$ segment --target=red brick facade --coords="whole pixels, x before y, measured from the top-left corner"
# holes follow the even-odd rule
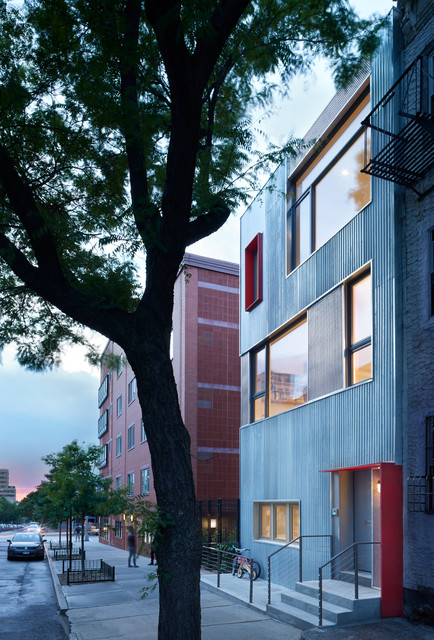
[[[185,269],[181,271],[175,284],[173,323],[173,365],[182,415],[190,434],[193,470],[198,500],[234,499],[239,497],[240,367],[239,352],[239,286],[238,265],[187,254],[184,259]],[[101,369],[101,383],[108,376],[107,396],[100,406],[100,416],[108,411],[107,429],[100,439],[101,446],[107,445],[107,464],[100,469],[104,475],[112,477],[114,487],[117,480],[123,486],[127,485],[128,474],[134,473],[134,495],[141,494],[141,470],[149,469],[149,500],[155,501],[149,449],[146,439],[142,439],[141,413],[137,395],[128,403],[128,386],[135,377],[126,362],[119,374]],[[130,523],[120,517],[110,519],[109,540],[111,545],[126,548],[125,526]],[[109,341],[105,353],[121,354],[120,347]],[[134,445],[128,448],[128,429],[134,425]],[[122,395],[122,410],[118,416],[117,403]],[[121,453],[117,452],[117,440],[120,436],[122,443]],[[99,431],[105,429],[104,419],[100,419]],[[117,532],[113,531],[117,519]]]

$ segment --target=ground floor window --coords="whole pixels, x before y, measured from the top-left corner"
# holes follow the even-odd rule
[[[254,504],[254,535],[255,539],[282,542],[288,542],[296,538],[300,535],[300,511],[298,502],[275,501],[277,502],[259,502]]]
[[[115,537],[120,538],[122,538],[123,523],[120,521],[116,520],[115,523]]]
[[[101,517],[100,520],[100,536],[105,539],[109,541],[109,518],[107,517]]]

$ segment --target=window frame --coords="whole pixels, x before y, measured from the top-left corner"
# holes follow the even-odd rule
[[[134,377],[128,384],[127,394],[128,400],[128,405],[129,405],[135,400],[136,394],[136,378]]]
[[[265,542],[275,544],[286,544],[298,538],[301,534],[300,518],[301,508],[301,504],[300,500],[290,499],[285,500],[263,500],[254,502],[254,533],[253,537],[256,542]],[[276,521],[276,511],[278,507],[285,507],[285,537],[277,537],[276,532],[277,528]],[[270,535],[266,536],[262,534],[262,511],[263,507],[269,507],[270,511],[270,522],[269,520]],[[298,534],[294,539],[292,536],[294,532],[294,508],[298,508],[298,515],[299,519],[298,526]],[[291,531],[291,537],[288,535]]]
[[[344,353],[345,359],[345,380],[347,388],[357,386],[373,379],[373,370],[374,366],[373,359],[373,306],[372,283],[372,269],[370,267],[364,269],[345,283],[345,296],[346,330],[345,349]],[[370,277],[371,289],[371,331],[370,335],[353,343],[351,340],[353,315],[352,302],[352,297],[351,293],[355,285],[368,276]],[[352,356],[366,347],[371,346],[371,376],[355,383],[352,379]]]
[[[255,308],[263,299],[263,234],[258,232],[245,249],[245,311],[249,312]]]
[[[127,443],[128,447],[127,449],[128,451],[134,448],[135,446],[135,424],[133,424],[128,427],[127,434]]]
[[[127,490],[127,495],[131,497],[135,495],[134,493],[135,489],[135,473],[136,472],[132,471],[127,474],[127,484],[126,482]]]
[[[121,394],[117,397],[116,402],[116,417],[118,418],[122,413],[122,394]]]
[[[123,536],[123,522],[120,520],[115,520],[115,537],[121,539]]]
[[[122,435],[118,435],[116,438],[116,457],[118,457],[122,455]]]
[[[144,424],[144,421],[142,417],[141,422],[141,443],[147,442],[147,436]]]
[[[147,467],[145,468],[140,470],[140,491],[141,495],[149,495],[150,493],[150,469],[151,468]],[[144,481],[144,476],[148,477],[147,478],[145,482]]]

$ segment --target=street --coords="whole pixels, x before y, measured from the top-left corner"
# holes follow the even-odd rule
[[[66,632],[66,623],[62,620],[57,608],[50,574],[47,561],[7,561],[7,541],[15,532],[9,531],[0,533],[0,640],[9,640],[14,637],[23,640],[64,640],[69,636]]]

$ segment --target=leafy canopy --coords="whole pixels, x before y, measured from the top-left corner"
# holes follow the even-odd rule
[[[220,228],[236,205],[243,203],[257,186],[251,167],[280,161],[284,154],[296,151],[298,142],[290,139],[283,149],[257,154],[251,109],[271,105],[277,91],[284,92],[294,74],[308,70],[318,54],[331,58],[337,81],[344,84],[376,47],[381,20],[361,21],[345,0],[180,0],[28,0],[21,11],[0,0],[0,289],[0,347],[15,340],[20,363],[35,370],[57,365],[64,343],[88,343],[82,327],[89,326],[116,340],[121,337],[111,329],[139,310],[153,284],[151,262],[158,255],[174,255],[178,263],[188,245]],[[148,256],[147,290],[139,281],[134,257],[144,253]]]

